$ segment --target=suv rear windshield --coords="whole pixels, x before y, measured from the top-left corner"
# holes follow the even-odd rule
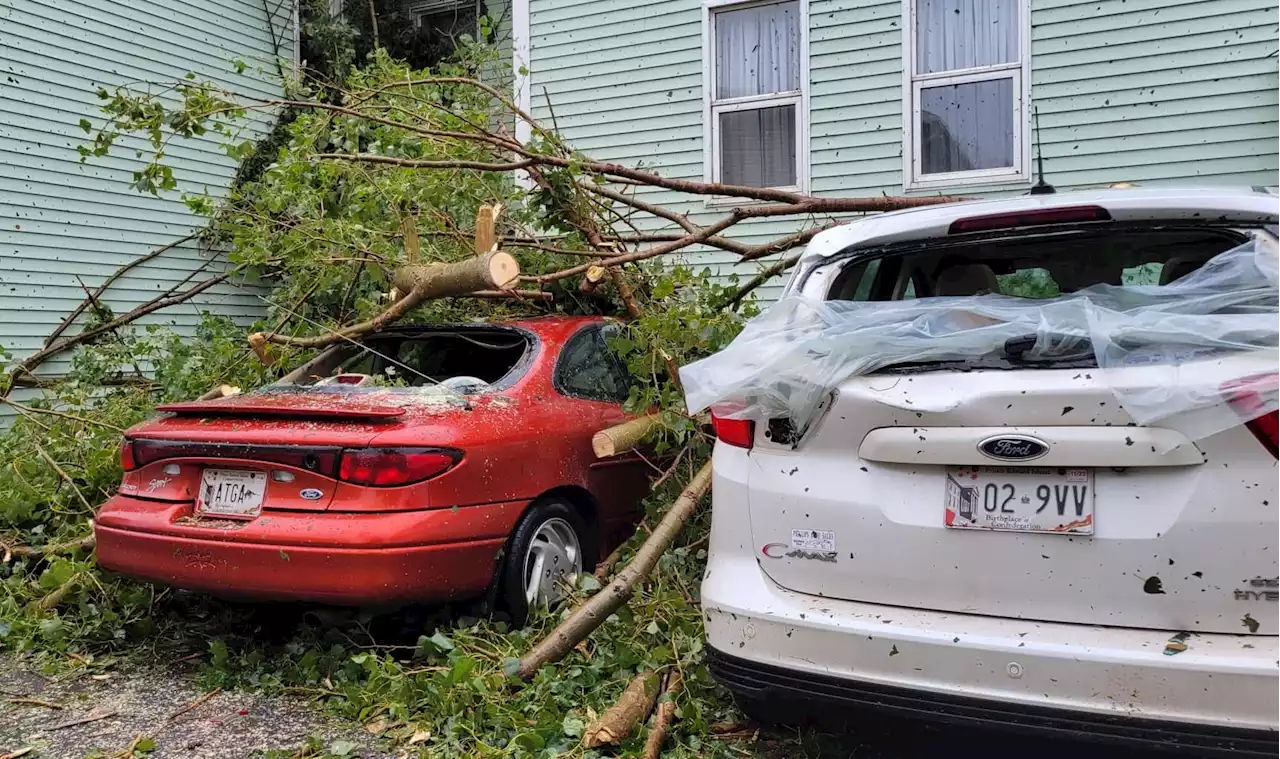
[[[964,241],[934,240],[892,256],[853,258],[835,279],[828,293],[828,300],[863,301],[896,301],[931,296],[964,296],[995,294],[1034,299],[1053,298],[1099,284],[1124,286],[1165,285],[1200,268],[1207,260],[1246,241],[1246,235],[1236,230],[1213,228],[1153,228],[1121,230],[1109,228]]]

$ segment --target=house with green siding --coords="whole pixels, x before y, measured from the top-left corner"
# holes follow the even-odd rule
[[[143,146],[133,138],[122,139],[110,158],[82,160],[77,148],[89,139],[81,120],[93,127],[102,123],[98,90],[178,81],[188,72],[255,97],[279,97],[282,75],[295,65],[297,23],[292,0],[17,0],[0,0],[0,345],[17,359],[41,349],[47,336],[85,299],[86,288],[95,288],[127,264],[168,245],[173,247],[127,271],[102,294],[102,303],[119,315],[186,281],[199,282],[224,265],[217,254],[186,238],[204,222],[190,213],[177,193],[141,194],[130,187],[137,166],[130,148]],[[218,195],[228,189],[238,167],[214,138],[178,141],[167,148],[179,186]],[[163,323],[188,333],[199,323],[202,311],[249,322],[264,310],[254,291],[229,283],[210,289],[188,304],[153,314],[141,323]],[[66,369],[66,355],[42,365],[39,373],[54,377]],[[262,115],[246,138],[270,127],[271,114]]]
[[[649,168],[665,176],[790,189],[821,196],[948,195],[982,196],[1026,193],[1035,180],[1035,152],[1042,152],[1048,181],[1060,190],[1124,184],[1277,186],[1277,6],[1270,0],[512,0],[516,98],[541,120],[554,122],[572,145],[596,158]],[[718,211],[716,201],[653,189],[640,195],[703,222]],[[761,242],[791,231],[783,220],[757,220],[734,228],[744,242]],[[723,272],[755,273],[756,265],[735,267],[733,254],[709,250],[688,257]],[[760,295],[775,297],[781,281]]]

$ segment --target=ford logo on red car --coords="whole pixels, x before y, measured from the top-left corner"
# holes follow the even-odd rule
[[[1041,457],[1048,453],[1048,445],[1041,441],[1031,437],[1016,435],[1008,435],[989,438],[981,442],[978,447],[983,454],[991,458],[1006,461],[1026,461]]]

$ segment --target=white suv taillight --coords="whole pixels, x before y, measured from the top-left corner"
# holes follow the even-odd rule
[[[731,413],[740,407],[725,405],[718,405],[710,410],[713,429],[717,438],[724,443],[749,450],[753,447],[755,432],[755,421],[743,419],[731,419],[721,415]]]
[[[1255,436],[1272,455],[1279,458],[1278,449],[1278,412],[1273,410],[1267,413],[1258,413],[1268,406],[1267,399],[1275,397],[1280,387],[1280,374],[1267,374],[1238,380],[1223,385],[1222,392],[1227,403],[1241,418],[1246,420],[1246,425]]]

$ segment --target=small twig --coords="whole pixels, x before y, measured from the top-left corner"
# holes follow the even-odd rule
[[[0,759],[18,759],[28,754],[33,751],[35,747],[31,746],[29,746],[1,755],[0,754]]]
[[[625,541],[613,550],[604,561],[599,564],[595,571],[594,576],[596,580],[602,583],[609,575],[620,559],[626,546]]]
[[[135,751],[138,747],[147,737],[142,733],[138,733],[127,747],[114,755],[114,759],[129,759],[134,756]]]
[[[53,731],[98,721],[118,716],[118,712],[114,711],[106,711],[108,712],[94,713],[92,712],[87,716],[59,723],[47,729],[47,731]]]
[[[46,460],[50,465],[70,487],[87,510],[92,511],[93,507],[85,497],[74,481],[56,461],[39,444],[32,441],[32,445],[40,456]]]
[[[221,687],[216,687],[175,712],[169,715],[166,721],[171,722],[180,716],[193,710],[198,708],[222,692]]]
[[[42,707],[55,710],[61,710],[65,708],[62,705],[40,699],[25,697],[20,698],[10,698],[9,703],[17,705],[25,705]]]

